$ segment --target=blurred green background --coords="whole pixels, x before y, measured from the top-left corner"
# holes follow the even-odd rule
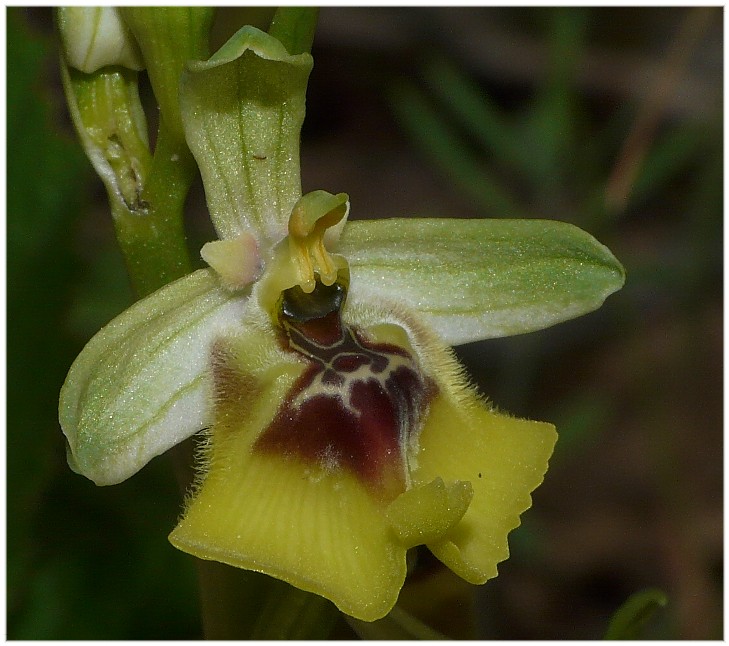
[[[325,8],[320,13],[302,148],[303,190],[348,191],[354,217],[543,217],[573,222],[606,243],[627,268],[628,282],[600,311],[541,332],[460,347],[457,351],[483,392],[505,410],[558,424],[560,439],[546,479],[511,540],[512,558],[500,566],[500,577],[476,589],[460,581],[422,550],[419,564],[401,596],[403,606],[447,634],[456,638],[589,639],[602,637],[614,612],[632,593],[653,586],[665,591],[668,601],[641,634],[650,638],[701,639],[722,637],[723,542],[722,489],[723,32],[721,8],[430,8]],[[7,313],[7,632],[10,639],[159,639],[200,637],[194,564],[166,542],[181,505],[169,460],[163,455],[122,485],[101,489],[68,470],[56,414],[58,390],[73,359],[96,330],[131,303],[132,295],[114,239],[103,190],[74,139],[61,93],[50,9],[7,8]],[[266,28],[270,10],[221,9],[214,32],[215,45],[245,22]],[[189,200],[189,243],[194,253],[213,236],[199,184]],[[334,636],[353,636],[343,621]]]

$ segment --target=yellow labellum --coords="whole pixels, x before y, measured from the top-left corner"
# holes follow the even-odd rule
[[[181,521],[169,537],[174,546],[196,556],[268,574],[331,600],[345,613],[368,622],[380,619],[393,608],[405,579],[407,549],[425,543],[437,557],[468,582],[481,583],[497,574],[496,565],[508,557],[507,534],[519,524],[519,515],[531,505],[530,493],[541,482],[556,436],[552,425],[516,419],[494,412],[464,384],[447,349],[397,315],[353,309],[345,322],[369,338],[394,345],[403,340],[436,384],[433,399],[423,408],[424,424],[406,430],[401,451],[408,476],[399,493],[373,487],[370,480],[336,456],[341,447],[310,455],[293,451],[258,450],[259,441],[280,417],[284,401],[292,412],[292,434],[318,433],[320,429],[296,425],[292,395],[312,368],[310,362],[283,348],[262,321],[244,321],[246,332],[218,344],[213,354],[216,418],[203,454],[202,476]],[[366,407],[359,409],[363,418],[372,413]],[[337,423],[337,419],[326,417],[320,423]],[[367,320],[390,321],[369,326]],[[368,451],[357,459],[371,459]]]

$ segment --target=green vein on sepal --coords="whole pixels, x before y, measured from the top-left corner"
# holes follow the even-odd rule
[[[209,392],[207,373],[209,346],[215,334],[239,321],[245,307],[246,297],[220,289],[212,270],[200,270],[166,286],[135,304],[111,322],[92,338],[72,366],[61,392],[59,418],[68,442],[72,468],[100,484],[114,484],[129,477],[155,456],[199,430],[207,423]]]
[[[212,219],[220,238],[232,238],[247,230],[253,233],[261,243],[271,246],[284,237],[291,210],[301,194],[299,163],[299,137],[305,111],[305,91],[313,62],[309,54],[290,55],[278,40],[250,25],[241,29],[208,60],[189,62],[181,84],[181,110],[188,143],[200,168]]]
[[[542,220],[393,219],[372,221],[353,221],[345,228],[337,250],[349,259],[351,275],[351,295],[362,301],[384,299],[402,304],[421,313],[428,323],[451,345],[482,339],[512,335],[541,329],[597,309],[609,295],[622,287],[625,277],[623,268],[607,248],[581,229],[563,222]]]

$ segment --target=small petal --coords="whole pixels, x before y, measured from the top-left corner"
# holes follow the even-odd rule
[[[497,575],[496,564],[508,558],[507,534],[520,524],[520,514],[531,506],[530,493],[541,483],[556,440],[556,432],[551,424],[518,419],[494,412],[472,395],[466,400],[456,401],[445,393],[432,403],[427,422],[420,437],[420,451],[414,479],[418,482],[428,482],[438,475],[445,480],[469,481],[473,488],[473,498],[462,520],[441,539],[427,544],[429,549],[454,572],[471,583],[480,584]]]
[[[255,234],[261,244],[270,247],[286,236],[286,226],[293,207],[301,195],[299,168],[299,138],[305,110],[305,91],[313,62],[309,54],[289,55],[278,40],[250,26],[241,28],[209,61],[190,62],[182,78],[180,95],[182,118],[188,143],[200,168],[211,217],[220,238],[232,238],[247,230]]]
[[[348,259],[351,275],[351,298],[361,302],[391,301],[419,312],[425,323],[438,332],[443,340],[452,345],[488,338],[518,334],[541,329],[597,309],[610,294],[618,290],[624,282],[624,270],[608,249],[582,230],[563,222],[540,220],[393,219],[350,222],[344,230],[336,250]]]
[[[216,347],[215,369],[217,416],[204,457],[205,475],[170,540],[177,548],[204,559],[210,559],[272,575],[305,590],[330,598],[343,612],[370,622],[383,616],[393,607],[406,574],[405,547],[396,540],[383,513],[384,504],[352,473],[323,461],[311,463],[292,456],[256,451],[254,442],[270,424],[304,366],[278,348],[273,336],[258,335],[247,325],[249,332]]]
[[[116,484],[131,476],[154,457],[203,428],[210,420],[210,382],[207,369],[211,342],[216,335],[238,323],[245,309],[247,299],[222,289],[211,270],[200,270],[166,286],[135,304],[111,322],[93,337],[72,365],[61,392],[58,417],[69,444],[69,460],[72,468],[100,485]]]
[[[256,237],[245,231],[235,238],[224,240],[217,240],[207,243],[201,248],[200,255],[216,272],[220,277],[222,284],[229,290],[242,290],[249,286],[259,277],[262,267],[262,261]]]

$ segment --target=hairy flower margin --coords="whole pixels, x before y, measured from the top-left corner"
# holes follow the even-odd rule
[[[531,502],[530,493],[541,483],[557,436],[551,424],[517,419],[497,411],[469,386],[448,345],[537,330],[595,309],[624,282],[623,269],[608,250],[583,231],[565,223],[535,220],[396,219],[348,222],[348,196],[315,191],[302,196],[299,172],[299,137],[312,58],[309,54],[290,55],[278,40],[252,27],[244,27],[207,61],[190,61],[181,81],[180,106],[186,138],[202,174],[212,219],[220,239],[204,246],[201,254],[210,266],[175,281],[133,305],[94,336],[72,366],[61,393],[59,418],[68,442],[69,466],[102,486],[122,482],[158,454],[204,429],[197,481],[170,541],[193,555],[269,574],[332,600],[344,612],[367,622],[380,618],[394,606],[406,576],[406,550],[423,543],[454,572],[473,584],[497,576],[496,564],[508,557],[507,537]]]

